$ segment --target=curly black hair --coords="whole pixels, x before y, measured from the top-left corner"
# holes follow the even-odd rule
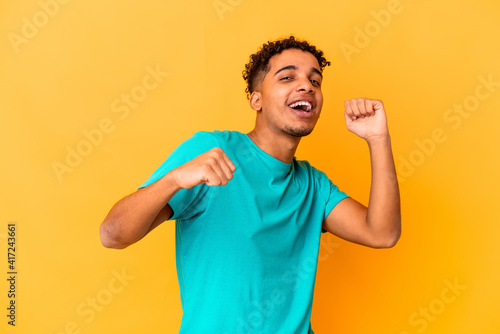
[[[245,66],[245,70],[242,71],[243,79],[247,82],[247,86],[245,90],[248,100],[257,85],[264,77],[270,69],[269,62],[270,58],[278,54],[287,49],[296,48],[310,53],[315,56],[319,64],[321,73],[325,67],[332,64],[324,58],[323,52],[307,42],[298,40],[292,35],[290,37],[281,39],[263,44],[259,51],[251,55],[249,62]]]

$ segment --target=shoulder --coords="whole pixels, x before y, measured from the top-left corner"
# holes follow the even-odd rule
[[[175,149],[178,150],[195,152],[198,154],[205,152],[216,147],[218,147],[224,150],[230,151],[239,145],[243,139],[243,134],[237,131],[224,130],[224,131],[215,130],[213,131],[200,131],[196,132],[190,137],[183,142]]]
[[[220,147],[225,150],[229,150],[230,151],[236,149],[241,146],[245,139],[245,135],[239,131],[223,130],[216,130],[212,131],[199,131],[194,134],[192,138],[198,143],[206,148]]]
[[[190,137],[185,140],[180,146],[196,146],[206,148],[216,147],[220,143],[221,139],[221,131],[197,131]]]
[[[242,133],[238,132],[239,131],[221,130],[215,130],[211,131],[198,131],[191,137],[200,140],[209,140],[215,142],[226,142],[232,140],[230,139],[238,138],[242,136]]]

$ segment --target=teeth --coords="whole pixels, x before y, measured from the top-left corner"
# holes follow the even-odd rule
[[[300,105],[305,105],[307,106],[307,110],[305,111],[310,111],[312,109],[312,105],[308,102],[304,101],[301,101],[294,103],[290,105],[289,106],[289,107],[294,108]]]

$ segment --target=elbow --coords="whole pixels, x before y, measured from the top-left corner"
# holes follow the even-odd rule
[[[384,249],[391,248],[395,246],[398,242],[400,238],[401,234],[401,229],[400,224],[396,224],[399,226],[397,228],[386,232],[381,235],[379,235],[374,239],[372,244],[371,247],[375,248]]]
[[[100,226],[100,239],[102,244],[105,248],[118,249],[123,249],[125,248],[130,245],[126,243],[121,240],[118,234],[113,227],[114,225],[113,223],[105,220]]]
[[[381,242],[377,248],[391,248],[395,246],[398,242],[400,238],[400,234],[394,234],[392,235],[387,237]]]

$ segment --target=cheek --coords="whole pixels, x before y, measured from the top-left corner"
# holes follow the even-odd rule
[[[272,103],[276,106],[282,106],[286,104],[287,99],[287,95],[285,91],[283,90],[275,90],[274,93],[273,97],[273,101]]]
[[[318,94],[318,97],[317,95],[316,100],[318,104],[318,106],[322,106],[323,102],[323,98],[322,94]]]
[[[266,91],[264,92],[262,96],[267,106],[271,107],[272,106],[276,106],[283,105],[286,101],[286,96],[287,92],[283,88],[277,87],[268,87]]]

